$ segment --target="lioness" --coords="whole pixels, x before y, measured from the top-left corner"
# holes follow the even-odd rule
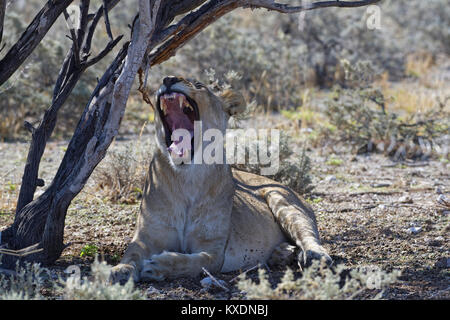
[[[301,199],[294,191],[268,178],[232,169],[228,164],[206,164],[174,163],[173,153],[184,155],[186,150],[180,149],[180,140],[171,139],[173,131],[182,128],[192,133],[194,129],[194,121],[202,121],[202,131],[215,127],[225,134],[229,117],[246,109],[243,96],[229,89],[217,96],[204,85],[196,81],[173,77],[166,77],[157,93],[156,99],[155,123],[157,148],[151,162],[144,189],[140,215],[138,217],[135,235],[119,264],[113,268],[112,280],[122,282],[132,276],[134,280],[147,279],[159,280],[200,275],[203,267],[212,272],[228,272],[266,262],[277,247],[287,242],[294,244],[302,249],[298,259],[302,263],[307,263],[313,258],[325,258],[328,262],[332,260],[321,245],[313,211]],[[199,142],[192,138],[192,156]]]

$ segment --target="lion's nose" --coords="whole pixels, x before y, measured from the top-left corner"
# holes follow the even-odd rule
[[[182,81],[176,77],[172,76],[168,76],[163,79],[163,83],[166,87],[168,89],[174,84],[180,81]]]

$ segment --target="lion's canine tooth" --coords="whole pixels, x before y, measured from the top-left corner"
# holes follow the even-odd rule
[[[182,109],[183,107],[183,96],[181,95],[180,94],[178,98],[179,102],[179,108]]]
[[[166,102],[165,99],[161,99],[162,109],[164,115],[166,114],[167,108]]]

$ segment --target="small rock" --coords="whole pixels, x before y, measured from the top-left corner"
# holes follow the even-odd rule
[[[206,277],[200,281],[201,286],[206,289],[219,288],[220,288],[215,281],[213,281],[210,277]],[[226,287],[227,285],[225,281],[221,280],[217,280],[222,286]]]
[[[310,133],[314,131],[312,128],[303,128],[299,131],[302,132]]]
[[[425,240],[427,244],[427,245],[437,247],[441,246],[443,241],[444,241],[444,238],[442,236],[438,236],[440,237],[437,237],[433,239],[427,239]]]
[[[330,183],[331,182],[337,182],[337,178],[333,175],[331,175],[327,176],[324,180],[324,182]]]
[[[410,196],[406,195],[404,196],[403,196],[398,199],[398,203],[403,203],[408,204],[413,203],[413,201]]]
[[[160,290],[159,290],[152,286],[151,287],[150,285],[146,291],[147,294],[149,295],[156,294],[160,294]]]
[[[449,268],[450,266],[450,257],[442,257],[442,258],[438,260],[435,264],[435,267],[438,268]]]
[[[388,187],[391,186],[391,183],[385,182],[381,183],[374,183],[370,184],[371,187],[376,188]]]
[[[422,227],[419,227],[413,226],[409,228],[408,227],[407,232],[412,234],[416,234],[422,231]]]
[[[446,198],[447,197],[443,194],[440,194],[437,199],[436,201],[440,204],[442,205],[450,208],[450,199]]]

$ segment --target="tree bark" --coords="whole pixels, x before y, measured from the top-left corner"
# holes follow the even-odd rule
[[[3,33],[4,19],[6,11],[6,4],[7,0],[0,0],[0,52],[2,48],[2,45],[1,45]]]

